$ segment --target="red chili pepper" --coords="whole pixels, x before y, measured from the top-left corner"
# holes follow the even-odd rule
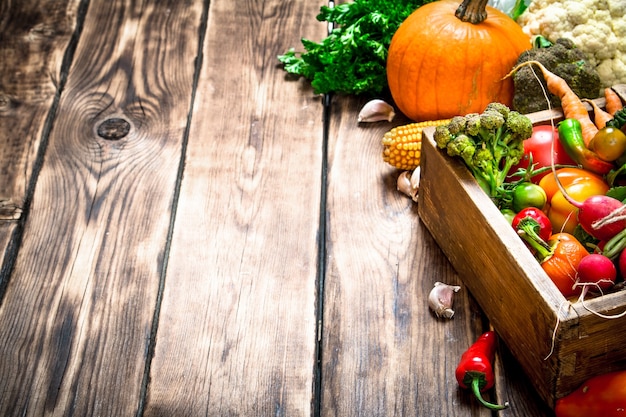
[[[512,222],[512,226],[518,233],[523,230],[523,233],[535,235],[542,240],[547,242],[550,238],[552,234],[552,225],[550,220],[544,212],[534,207],[528,207],[516,214]]]
[[[480,336],[477,340],[462,356],[459,364],[456,369],[455,375],[458,383],[463,389],[471,389],[480,403],[486,407],[493,410],[501,410],[508,407],[508,403],[501,405],[495,404],[488,402],[482,397],[481,393],[493,387],[495,381],[494,377],[492,364],[495,354],[497,339],[496,333],[492,331],[487,331]]]
[[[626,370],[609,373],[590,378],[579,388],[567,396],[557,400],[555,411],[556,417],[622,417],[626,415]]]

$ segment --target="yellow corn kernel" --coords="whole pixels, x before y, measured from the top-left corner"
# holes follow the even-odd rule
[[[421,154],[421,150],[422,132],[425,127],[443,125],[448,123],[451,119],[441,119],[443,120],[428,121],[413,123],[396,127],[385,133],[382,140],[383,148],[383,160],[394,167],[404,170],[412,170],[419,166]]]

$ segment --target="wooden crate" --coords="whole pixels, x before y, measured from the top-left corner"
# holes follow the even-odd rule
[[[626,367],[626,318],[607,320],[592,314],[586,307],[605,314],[616,314],[626,310],[626,290],[588,300],[584,303],[565,299],[490,199],[479,186],[461,160],[451,158],[437,148],[433,138],[434,127],[424,131],[418,208],[420,217],[451,262],[469,290],[479,303],[500,337],[520,363],[542,398],[552,407],[557,399],[571,392],[591,376]],[[562,120],[562,113],[554,110],[529,115],[535,124],[546,124],[553,116],[555,121]]]

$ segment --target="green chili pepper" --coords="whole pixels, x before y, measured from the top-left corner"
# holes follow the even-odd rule
[[[569,118],[560,122],[558,126],[559,140],[562,144],[566,152],[574,161],[585,169],[592,172],[602,175],[606,174],[614,168],[614,164],[601,159],[592,151],[586,147],[582,134],[582,129],[580,123],[577,119]]]

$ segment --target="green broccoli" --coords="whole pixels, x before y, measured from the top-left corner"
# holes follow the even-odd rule
[[[545,42],[539,42],[535,40],[534,47],[524,52],[519,56],[517,64],[532,60],[539,61],[549,70],[564,79],[573,91],[581,98],[593,99],[600,96],[602,88],[600,77],[594,65],[589,62],[587,56],[582,50],[578,49],[570,39],[559,38],[553,45],[544,38],[540,38]],[[518,69],[513,77],[514,85],[514,95],[512,108],[521,113],[530,113],[547,109],[548,103],[544,94],[544,88],[550,100],[551,108],[562,107],[559,99],[547,91],[546,83],[541,75],[528,66]]]
[[[459,134],[447,143],[446,148],[448,155],[453,156],[460,156],[465,162],[472,161],[476,150],[476,144],[470,137],[466,135],[461,133]]]
[[[439,149],[445,149],[449,156],[462,158],[480,185],[495,202],[504,198],[506,193],[504,186],[508,174],[511,168],[521,160],[524,154],[524,141],[532,135],[533,127],[530,119],[500,103],[490,103],[481,114],[474,113],[463,116],[457,116],[451,119],[449,123],[436,127],[434,134],[434,139]]]

